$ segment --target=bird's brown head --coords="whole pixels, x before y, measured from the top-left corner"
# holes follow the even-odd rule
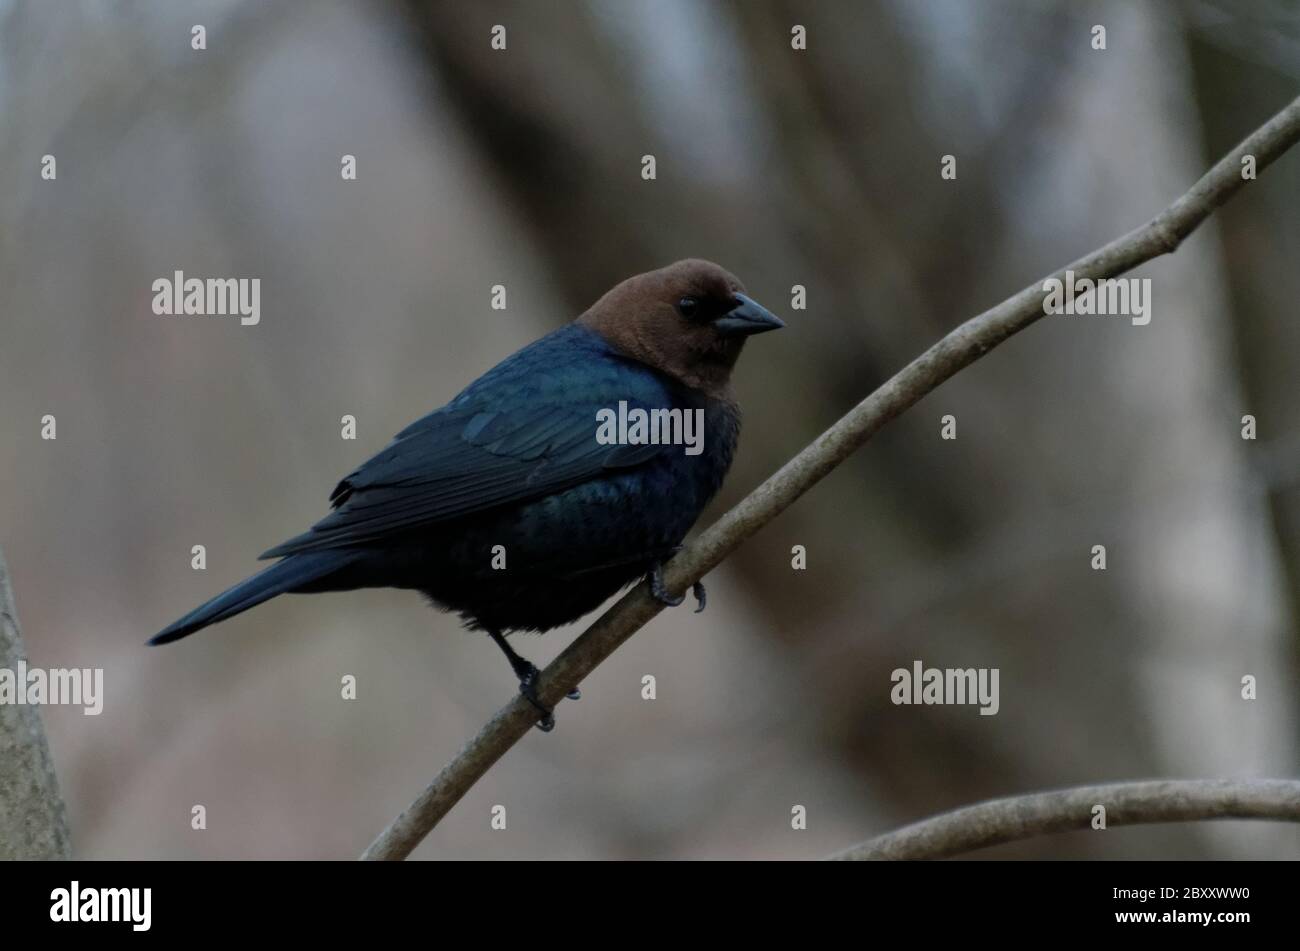
[[[688,259],[624,280],[601,298],[577,320],[599,333],[619,352],[680,381],[687,386],[719,398],[729,398],[730,373],[748,336],[784,327],[782,321],[748,297],[738,279],[720,266],[700,259]]]

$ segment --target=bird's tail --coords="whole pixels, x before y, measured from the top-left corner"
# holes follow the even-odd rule
[[[357,559],[359,552],[344,550],[332,550],[297,554],[287,557],[239,583],[190,612],[154,636],[148,643],[154,645],[175,641],[210,625],[230,618],[271,598],[320,581]]]

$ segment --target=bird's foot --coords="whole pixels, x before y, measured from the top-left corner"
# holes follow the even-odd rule
[[[693,613],[702,613],[705,609],[707,602],[707,593],[702,581],[693,582],[692,591],[697,603],[697,605]]]
[[[536,683],[540,674],[536,666],[526,661],[526,667],[519,674],[520,692],[542,715],[536,726],[544,732],[549,732],[555,727],[554,711],[542,702],[536,692]],[[575,701],[581,699],[581,692],[576,686],[566,694],[566,698]]]
[[[536,690],[536,683],[540,673],[534,664],[527,663],[527,669],[519,678],[520,692],[542,715],[535,726],[543,732],[549,732],[553,730],[555,725],[553,710],[545,705],[538,696]]]
[[[555,722],[552,708],[547,707],[541,700],[536,691],[536,686],[540,673],[537,667],[513,650],[499,631],[489,630],[489,635],[509,660],[520,685],[520,692],[541,715],[537,725],[543,732],[549,732],[554,728]],[[569,700],[580,700],[580,692],[576,686],[566,695]]]
[[[681,605],[685,599],[685,594],[674,597],[669,595],[664,585],[662,574],[662,563],[654,567],[649,576],[650,590],[653,597],[666,606],[675,607]],[[692,591],[697,603],[694,613],[701,613],[705,608],[707,601],[707,593],[702,581],[695,581],[692,586]]]

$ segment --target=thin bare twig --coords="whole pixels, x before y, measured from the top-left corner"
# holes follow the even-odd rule
[[[879,429],[965,367],[1043,316],[1044,278],[955,329],[877,389],[679,553],[664,569],[665,586],[673,594],[681,593],[863,445]],[[1072,270],[1077,280],[1113,277],[1175,249],[1202,221],[1246,184],[1242,174],[1242,157],[1252,155],[1260,172],[1300,139],[1300,97],[1233,149],[1174,203],[1148,223],[1050,275],[1063,280],[1065,270]],[[365,851],[362,859],[400,859],[406,857],[485,772],[532,728],[538,713],[525,699],[518,697],[503,707]],[[541,701],[549,706],[558,702],[623,643],[663,609],[641,583],[606,611],[544,670],[536,687]]]
[[[1068,830],[1093,828],[1095,806],[1104,806],[1105,827],[1214,819],[1266,819],[1300,822],[1300,780],[1158,780],[1079,787],[994,800],[954,810],[893,831],[829,857],[836,860],[907,860],[944,858],[981,848]]]

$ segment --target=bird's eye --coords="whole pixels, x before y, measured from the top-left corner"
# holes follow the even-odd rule
[[[677,306],[679,311],[684,318],[692,318],[697,314],[699,307],[699,302],[697,298],[689,296],[685,296],[680,299]]]

